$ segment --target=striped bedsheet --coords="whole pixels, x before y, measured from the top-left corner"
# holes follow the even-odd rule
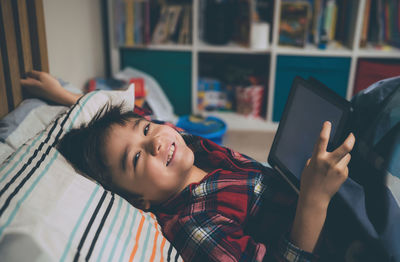
[[[56,149],[55,147],[60,138],[69,130],[88,120],[95,112],[94,108],[106,100],[101,92],[94,92],[85,96],[71,109],[59,117],[45,130],[41,132],[15,151],[0,167],[0,256],[2,261],[161,261],[182,261],[173,246],[164,238],[153,214],[144,212],[133,207],[121,197],[105,190],[96,183],[77,173]]]

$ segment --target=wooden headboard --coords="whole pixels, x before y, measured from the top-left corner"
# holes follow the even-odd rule
[[[0,118],[4,116],[18,105],[22,101],[23,97],[20,82],[20,78],[25,76],[25,74],[33,69],[48,72],[49,70],[47,50],[43,4],[42,0],[0,0]]]

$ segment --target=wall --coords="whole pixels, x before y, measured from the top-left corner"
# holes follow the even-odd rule
[[[59,77],[73,84],[81,89],[89,78],[97,76],[104,76],[105,72],[104,59],[104,49],[100,0],[43,0],[49,60],[50,73],[54,76]]]

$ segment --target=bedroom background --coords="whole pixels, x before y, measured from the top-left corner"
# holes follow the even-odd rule
[[[105,17],[106,1],[96,0],[83,1],[75,0],[68,1],[56,0],[43,0],[43,4],[45,15],[45,21],[50,71],[51,74],[65,80],[82,89],[90,77],[105,77],[109,66],[107,59],[107,45],[104,40],[106,32],[107,20]],[[244,131],[228,129],[224,139],[224,144],[240,152],[247,154],[260,161],[266,162],[269,148],[271,146],[274,134],[274,130],[250,130]],[[61,27],[63,32],[59,33]]]
[[[400,52],[394,47],[399,45],[398,29],[389,26],[391,20],[396,19],[397,12],[385,17],[386,24],[379,25],[376,15],[388,6],[397,5],[396,1],[379,1],[361,0],[348,2],[343,0],[315,1],[275,1],[271,0],[233,1],[147,1],[124,0],[59,1],[43,0],[44,6],[50,69],[50,73],[83,88],[89,78],[110,76],[126,66],[134,67],[155,77],[172,103],[178,115],[203,113],[216,115],[227,122],[228,130],[224,137],[224,144],[263,162],[267,160],[268,153],[292,79],[296,74],[318,78],[341,95],[349,99],[357,92],[375,81],[392,76],[399,70]],[[225,90],[230,76],[239,75],[238,80],[242,74],[252,75],[255,70],[262,78],[262,109],[261,118],[243,118],[242,114],[213,110],[210,114],[199,102],[200,87],[202,82],[213,81]],[[185,6],[191,8],[191,26],[189,33],[193,37],[186,43],[182,44],[168,35],[161,39],[155,39],[155,34],[165,6],[179,16],[176,26],[182,26]],[[326,36],[314,33],[318,19],[324,23],[329,34],[324,41],[315,40]],[[297,23],[300,31],[290,34],[283,26],[289,22]],[[151,36],[144,40],[137,36],[143,33],[148,23]],[[126,37],[127,27],[132,26],[133,42],[128,42]],[[230,63],[235,65],[221,73],[217,66],[228,67]],[[146,7],[150,7],[150,22],[146,22]],[[365,80],[367,70],[374,71],[374,76],[369,75],[370,80]],[[229,21],[233,24],[231,32],[224,27]],[[235,12],[237,18],[234,22],[228,14]],[[131,6],[131,12],[121,9],[127,5]],[[207,21],[215,24],[215,28],[208,26]],[[223,10],[232,10],[221,16]],[[376,34],[385,35],[377,40]],[[264,36],[262,41],[254,35]],[[344,24],[349,24],[348,28],[343,29]],[[168,75],[164,72],[168,64]],[[129,16],[132,22],[126,22]],[[305,19],[307,25],[301,23]],[[219,71],[214,74],[209,71]]]
[[[318,78],[326,76],[348,83],[334,86],[346,91],[343,95],[349,99],[356,90],[355,85],[362,64],[384,65],[383,70],[369,68],[367,76],[385,78],[384,74],[393,71],[398,72],[399,52],[394,46],[384,45],[385,49],[372,45],[374,40],[367,38],[371,45],[363,46],[360,39],[363,26],[362,19],[369,1],[357,1],[357,28],[352,47],[342,50],[317,48],[312,43],[304,48],[282,47],[277,44],[279,33],[276,22],[273,27],[275,38],[270,39],[269,47],[260,52],[248,47],[200,45],[199,39],[194,38],[192,45],[153,45],[115,46],[110,39],[110,20],[105,20],[112,9],[105,8],[105,4],[117,1],[52,2],[40,0],[1,0],[0,5],[0,94],[0,114],[4,115],[20,104],[17,109],[1,120],[12,119],[25,106],[26,119],[20,123],[0,126],[13,129],[0,139],[0,253],[5,261],[22,261],[33,260],[66,261],[84,259],[110,260],[119,256],[119,260],[162,261],[179,260],[179,255],[160,233],[160,228],[151,213],[145,213],[135,209],[119,196],[105,190],[99,185],[77,173],[54,147],[59,139],[72,128],[89,121],[105,102],[119,103],[122,98],[129,104],[128,110],[132,110],[134,101],[132,96],[116,92],[94,92],[87,94],[74,108],[59,107],[41,102],[37,108],[27,108],[15,94],[20,94],[19,76],[32,68],[46,70],[80,88],[91,78],[98,76],[107,77],[125,65],[145,67],[139,63],[149,62],[145,71],[155,76],[180,115],[198,106],[198,78],[204,71],[196,71],[205,63],[209,65],[223,57],[244,58],[235,60],[245,68],[253,64],[251,58],[255,58],[255,68],[263,68],[268,84],[264,87],[267,92],[266,117],[257,119],[245,117],[234,112],[227,115],[216,111],[230,126],[228,132],[238,132],[235,141],[246,141],[251,156],[260,143],[253,133],[273,132],[280,107],[285,100],[283,95],[277,100],[277,93],[289,89],[292,74],[312,75]],[[398,77],[393,81],[378,81],[372,93],[370,88],[363,102],[368,110],[376,101],[376,94],[385,89],[398,88]],[[390,190],[393,221],[398,221],[400,195],[398,177],[392,176],[387,185]],[[387,223],[385,243],[399,254],[396,241],[392,241],[390,237],[398,237],[400,231],[396,223]],[[32,41],[20,41],[32,52],[30,56],[26,56],[18,42],[28,31]],[[274,1],[274,22],[279,21],[276,15],[284,1]],[[324,68],[335,60],[346,61],[346,66]],[[281,62],[291,62],[291,70],[283,70]],[[49,27],[45,39],[41,34],[44,30],[42,21]],[[200,1],[194,1],[193,11],[199,10]],[[387,120],[386,113],[398,117],[390,110],[384,113],[383,120]],[[368,229],[377,234],[367,218]],[[179,92],[189,96],[179,101]],[[182,63],[187,66],[175,68],[175,62]],[[254,139],[257,145],[251,145],[248,139]],[[398,100],[391,100],[397,110]],[[369,124],[371,118],[366,113],[366,119]],[[132,3],[146,4],[146,0]],[[340,1],[326,1],[330,3],[343,3]],[[333,82],[321,80],[330,86]],[[186,58],[177,61],[176,56]],[[398,158],[392,158],[395,165]],[[172,64],[167,68],[165,62]],[[369,164],[382,163],[373,161]]]

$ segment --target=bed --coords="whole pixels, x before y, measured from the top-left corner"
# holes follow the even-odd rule
[[[39,100],[24,100],[19,79],[32,69],[49,72],[45,34],[43,5],[42,0],[0,0],[0,207],[0,261],[145,261],[183,261],[173,246],[162,236],[161,230],[153,214],[136,209],[119,196],[105,190],[95,182],[78,173],[74,169],[57,151],[56,144],[67,131],[89,121],[103,104],[126,102],[126,110],[133,110],[134,98],[131,90],[115,92],[92,92],[83,97],[77,104],[70,108],[51,105]],[[386,237],[384,245],[392,250],[395,257],[400,260],[400,252],[396,243],[400,242],[399,227],[387,227],[383,234],[379,234],[370,226],[371,235]],[[400,203],[400,183],[398,178],[393,178],[391,191],[394,196],[392,202],[398,212]],[[352,198],[354,206],[362,207],[361,211],[365,213],[364,200],[354,203],[358,199]],[[367,109],[372,106],[368,100],[365,104]],[[399,218],[399,213],[393,213],[393,218]],[[366,110],[362,110],[361,115],[366,116]],[[66,89],[69,85],[64,83]]]
[[[163,236],[154,215],[135,208],[122,198],[103,189],[100,185],[77,172],[56,149],[57,143],[67,131],[90,120],[100,107],[106,103],[126,103],[126,110],[132,110],[134,105],[132,90],[113,92],[93,92],[86,95],[71,108],[50,105],[43,101],[29,99],[24,101],[19,79],[32,69],[48,72],[49,68],[48,64],[42,0],[1,0],[0,5],[0,131],[1,135],[0,140],[0,256],[2,261],[167,261],[183,261],[173,247]]]

